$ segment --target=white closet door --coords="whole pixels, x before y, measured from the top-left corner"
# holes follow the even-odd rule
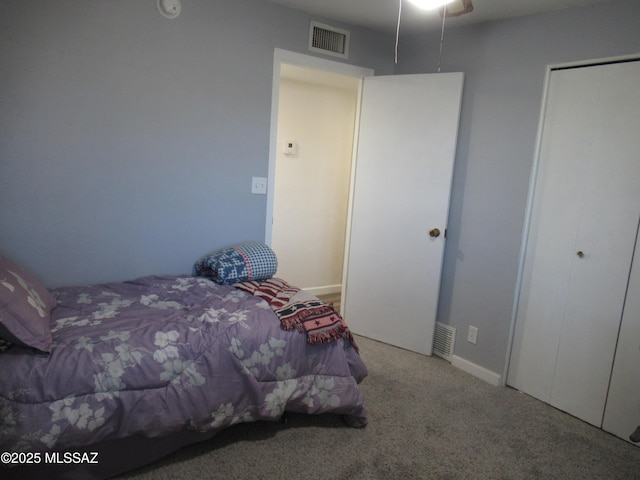
[[[576,256],[568,293],[563,333],[560,340],[551,404],[595,425],[601,425],[632,261],[640,210],[640,97],[638,90],[640,75],[640,62],[609,65],[598,67],[601,77],[597,114],[595,119],[588,167],[589,171],[582,206],[582,218],[574,249],[584,252],[582,257]]]
[[[640,109],[637,100],[637,80],[640,76],[640,63],[633,62],[556,71],[552,73],[541,147],[540,169],[535,194],[531,229],[526,258],[509,379],[510,384],[594,425],[601,426],[634,247],[640,207],[639,117]]]
[[[346,289],[343,299],[343,311],[350,328],[356,333],[420,353],[431,354],[440,282],[444,243],[463,83],[463,73],[367,77],[364,82],[357,155]],[[429,236],[432,229],[440,230],[439,236]]]
[[[592,94],[597,88],[599,76],[591,71],[586,75],[567,70],[564,75],[552,74],[549,85],[536,185],[517,316],[508,376],[508,384],[545,402],[550,402],[558,348],[563,326],[562,320],[572,265],[576,258],[575,235],[580,219],[582,191],[585,183],[588,169],[584,167],[585,159],[589,157],[592,131],[592,119],[597,108],[597,97]]]

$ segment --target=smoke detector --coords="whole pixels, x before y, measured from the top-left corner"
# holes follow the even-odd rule
[[[157,0],[157,7],[160,13],[165,17],[171,19],[175,19],[180,15],[181,11],[181,4],[180,0]]]

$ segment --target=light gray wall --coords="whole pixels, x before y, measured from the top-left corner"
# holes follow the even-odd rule
[[[275,47],[306,53],[310,16],[260,0],[184,0],[181,17],[168,21],[156,10],[156,1],[104,0],[2,0],[0,16],[0,251],[29,268],[50,287],[127,279],[142,275],[190,273],[194,259],[212,250],[239,241],[265,238],[266,195],[250,195],[251,176],[267,176],[268,165],[273,55]],[[379,73],[393,73],[394,37],[327,21],[352,31],[349,63],[374,69]]]
[[[538,15],[445,30],[445,39],[442,71],[464,71],[465,79],[462,109],[438,319],[457,328],[455,355],[502,375],[505,363],[530,174],[534,153],[547,65],[613,56],[640,53],[640,1],[630,0],[564,10]],[[440,32],[428,35],[404,36],[400,42],[398,73],[433,72],[437,70]],[[477,346],[465,341],[469,324],[479,328]]]

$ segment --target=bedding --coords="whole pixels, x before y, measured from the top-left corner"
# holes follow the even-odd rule
[[[246,281],[258,281],[270,279],[277,272],[277,257],[269,246],[261,242],[249,241],[218,250],[202,257],[195,262],[193,270],[195,276],[204,276],[219,284],[228,285]]]
[[[363,397],[358,387],[368,371],[349,338],[343,337],[317,344],[310,344],[303,331],[283,329],[274,311],[264,299],[229,285],[219,285],[204,277],[179,276],[161,277],[154,276],[121,283],[51,289],[57,305],[50,313],[51,342],[48,355],[17,344],[0,354],[0,452],[16,452],[12,461],[2,465],[1,478],[38,478],[44,471],[48,478],[102,478],[147,463],[185,444],[208,437],[236,423],[280,419],[285,412],[340,414],[350,426],[363,427],[368,421]],[[96,453],[96,463],[71,464],[51,461],[80,452]],[[39,461],[25,466],[17,452],[39,457]],[[308,295],[298,290],[288,300],[292,302],[309,301]]]
[[[51,333],[49,328],[50,312],[56,302],[47,289],[32,275],[6,257],[0,256],[0,339],[7,342],[38,350],[44,352],[48,352],[51,342]]]
[[[331,342],[341,338],[348,339],[357,352],[358,348],[350,331],[343,319],[333,306],[324,303],[315,298],[293,299],[300,290],[281,279],[274,278],[259,282],[251,281],[243,282],[233,285],[237,288],[264,299],[274,311],[279,319],[283,329],[287,330],[296,329],[307,336],[307,343],[314,344]]]

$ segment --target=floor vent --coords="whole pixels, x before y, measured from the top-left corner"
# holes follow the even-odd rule
[[[348,55],[350,32],[345,30],[312,21],[311,20],[309,34],[309,50],[315,52],[339,57],[347,59]]]
[[[456,329],[448,325],[436,321],[433,349],[433,354],[450,361],[454,351],[455,335]]]

